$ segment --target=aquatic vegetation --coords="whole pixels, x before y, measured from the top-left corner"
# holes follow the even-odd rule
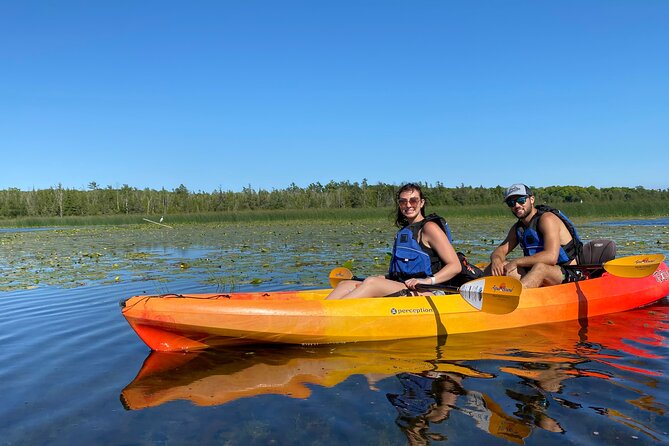
[[[173,229],[150,225],[97,226],[35,231],[5,232],[0,234],[0,291],[48,286],[75,287],[98,283],[111,284],[129,281],[152,281],[164,290],[172,280],[185,279],[227,291],[248,286],[259,287],[310,287],[327,286],[328,271],[337,266],[346,266],[360,276],[383,274],[387,267],[395,229],[386,219],[352,221],[310,221],[234,223],[175,224]],[[603,224],[597,221],[575,219],[583,239],[610,238],[617,242],[619,255],[669,251],[668,226],[660,224]],[[507,217],[484,217],[474,218],[454,217],[448,219],[452,230],[456,249],[465,253],[473,263],[487,261],[492,249],[502,240],[513,220]]]

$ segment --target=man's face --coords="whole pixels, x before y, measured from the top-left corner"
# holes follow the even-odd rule
[[[522,219],[531,213],[533,207],[534,201],[534,197],[525,195],[518,195],[507,198],[506,203],[510,208],[512,212],[518,219]]]

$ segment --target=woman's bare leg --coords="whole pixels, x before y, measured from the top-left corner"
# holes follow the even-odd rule
[[[340,282],[326,298],[327,299],[340,299],[354,290],[358,286],[363,282],[359,281],[349,280],[344,280]]]
[[[327,298],[330,299],[342,299],[368,297],[378,297],[385,296],[407,288],[403,283],[386,279],[384,276],[373,276],[366,279],[357,285],[352,287],[348,284],[342,285],[345,282],[354,282],[352,281],[345,281],[340,283]]]

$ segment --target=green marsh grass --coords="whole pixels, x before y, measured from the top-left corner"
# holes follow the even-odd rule
[[[230,212],[175,214],[164,215],[164,224],[191,224],[253,222],[326,221],[394,221],[394,208],[342,208],[340,209],[300,209],[278,210],[250,210]],[[609,218],[669,216],[669,201],[634,200],[636,201],[616,201],[592,203],[562,203],[556,206],[571,217]],[[43,227],[111,226],[139,224],[151,225],[144,218],[158,222],[161,215],[122,214],[113,215],[55,217],[25,217],[0,220],[0,227],[14,227],[18,228]],[[427,206],[427,213],[435,212],[446,217],[503,217],[509,215],[508,207],[500,201],[499,205],[435,206]],[[537,203],[544,203],[538,198]]]

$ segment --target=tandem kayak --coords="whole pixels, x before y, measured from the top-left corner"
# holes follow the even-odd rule
[[[656,271],[643,278],[621,277],[606,271],[601,277],[548,287],[525,289],[513,296],[513,290],[498,284],[494,288],[509,293],[508,303],[502,302],[502,307],[481,305],[476,308],[459,294],[424,296],[324,300],[332,289],[291,291],[241,292],[218,294],[176,294],[135,296],[120,302],[123,316],[141,339],[154,351],[183,351],[244,344],[323,344],[420,338],[514,328],[538,324],[586,319],[593,316],[621,312],[650,304],[669,295],[669,268],[661,261]],[[506,300],[503,296],[492,296],[500,300]]]

